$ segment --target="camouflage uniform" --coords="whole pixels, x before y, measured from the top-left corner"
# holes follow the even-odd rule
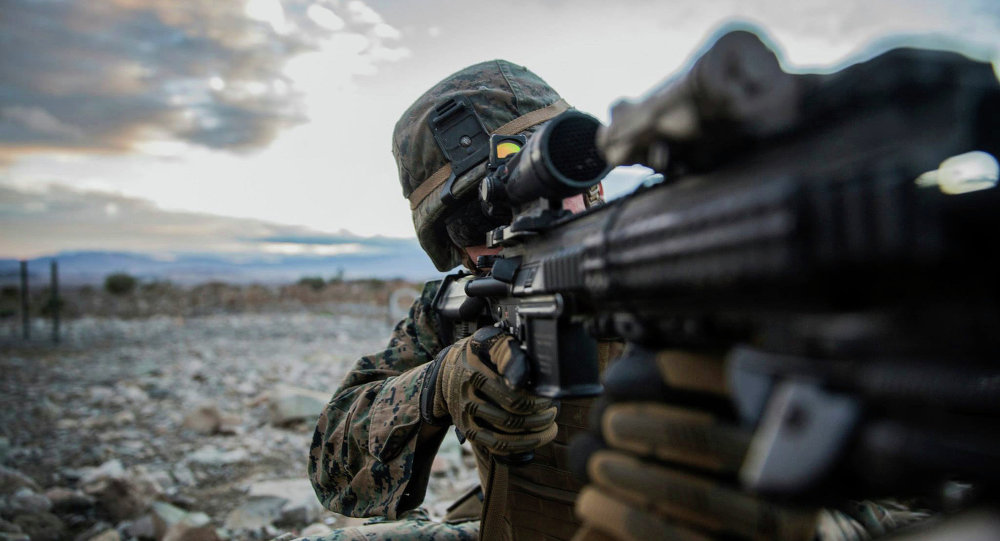
[[[377,522],[337,531],[321,538],[325,541],[372,539],[404,539],[411,541],[430,539],[478,539],[479,521],[450,524],[432,521],[417,506],[422,502],[427,485],[431,462],[446,431],[440,430],[434,438],[420,440],[419,398],[430,362],[442,348],[432,306],[440,281],[428,282],[406,318],[396,325],[386,350],[364,357],[358,361],[319,417],[309,456],[308,471],[317,495],[325,507],[346,515],[360,517],[377,517],[396,522]],[[560,537],[568,538],[579,523],[572,517],[572,499],[581,486],[569,473],[564,463],[566,444],[570,436],[585,429],[589,400],[564,400],[557,422],[560,426],[556,442],[536,450],[535,463],[520,468],[511,477],[509,497],[511,513],[527,526],[540,517],[550,518]],[[562,496],[563,502],[545,502],[520,487],[525,483],[535,486],[539,481]],[[488,454],[476,446],[480,477],[485,487],[489,461]],[[601,349],[604,360],[612,353],[606,343]]]
[[[419,299],[411,307],[408,317],[398,323],[385,350],[360,358],[319,417],[309,456],[308,472],[318,497],[327,508],[349,516],[364,517],[384,517],[389,520],[411,518],[413,531],[433,528],[424,515],[406,514],[422,502],[429,477],[430,465],[445,432],[416,448],[421,425],[418,401],[429,363],[442,348],[430,305],[441,282],[426,283]],[[456,530],[454,526],[440,525],[458,539],[475,538],[477,529],[475,525]],[[384,530],[385,524],[375,529]]]
[[[431,362],[443,347],[430,306],[440,284],[431,281],[411,309],[409,316],[397,325],[386,350],[359,360],[320,416],[309,456],[309,475],[321,503],[333,511],[356,517],[383,517],[389,520],[408,519],[398,523],[370,525],[335,533],[325,539],[387,538],[405,535],[407,539],[477,538],[478,521],[454,525],[432,523],[414,509],[423,501],[431,462],[446,431],[439,429],[422,431],[419,401]],[[530,132],[534,126],[570,108],[553,89],[528,69],[499,59],[474,65],[449,76],[414,102],[397,123],[392,142],[404,195],[410,201],[417,238],[438,269],[445,271],[463,263],[464,252],[450,243],[442,225],[448,210],[440,195],[452,170],[426,123],[437,105],[447,99],[467,99],[486,132],[508,135]],[[450,192],[461,199],[475,189],[486,171],[484,162],[454,179]],[[477,459],[483,465],[488,460],[477,449]]]

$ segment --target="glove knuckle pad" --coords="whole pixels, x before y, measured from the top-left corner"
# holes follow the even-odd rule
[[[483,389],[487,385],[490,380],[490,378],[484,374],[475,370],[470,376],[470,381],[473,386],[478,389]]]

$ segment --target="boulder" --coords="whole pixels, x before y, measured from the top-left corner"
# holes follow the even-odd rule
[[[220,537],[215,528],[208,526],[193,526],[182,523],[172,526],[166,533],[161,541],[220,541]]]
[[[41,488],[34,480],[18,471],[4,466],[0,466],[0,495],[11,494],[15,493],[18,489],[26,487],[35,492],[41,492]]]
[[[271,424],[279,426],[301,421],[307,421],[314,422],[331,398],[331,394],[287,385],[279,385],[269,393],[268,402]]]
[[[316,521],[324,509],[317,498],[309,480],[305,478],[289,478],[263,481],[256,483],[250,487],[248,493],[249,497],[275,497],[283,499],[285,502],[280,511],[280,515],[276,521],[278,525],[299,526]]]
[[[325,524],[335,529],[340,529],[353,527],[363,525],[370,521],[370,518],[366,518],[350,517],[336,513],[330,513],[323,520]]]
[[[165,502],[154,502],[151,507],[151,518],[154,529],[154,538],[160,540],[172,526],[183,521],[188,512],[184,510]]]
[[[91,403],[95,405],[110,405],[115,395],[114,390],[109,387],[103,386],[95,386],[88,389],[88,398]]]
[[[449,457],[439,456],[435,456],[430,467],[430,474],[435,477],[442,477],[447,476],[447,474],[451,472],[452,464]]]
[[[107,541],[120,541],[120,536],[117,531],[113,529],[111,525],[103,521],[99,521],[99,522],[92,524],[89,528],[75,536],[74,541],[92,541],[96,540]],[[109,537],[108,531],[114,531],[113,538]]]
[[[87,541],[121,541],[121,537],[118,531],[114,529],[107,529],[95,536],[89,538]]]
[[[210,467],[215,467],[228,465],[250,461],[250,454],[244,449],[240,448],[229,451],[223,451],[213,446],[209,445],[201,448],[188,455],[184,459],[187,463]]]
[[[124,477],[125,471],[123,466],[120,460],[114,459],[106,462],[95,468],[86,468],[80,472],[79,483],[85,485],[101,480],[111,478],[119,479]]]
[[[189,512],[165,502],[154,502],[151,507],[155,538],[162,540],[171,529],[179,525],[183,525],[189,528],[198,528],[209,525],[210,519],[206,514],[198,512]],[[179,530],[173,535],[180,535]]]
[[[185,416],[182,423],[182,427],[200,434],[209,435],[218,433],[222,425],[222,415],[218,409],[214,404],[203,404],[188,412]]]
[[[35,413],[47,421],[53,421],[63,417],[62,410],[47,397],[43,397],[35,406]]]
[[[139,385],[132,383],[127,384],[120,384],[116,386],[115,390],[118,397],[134,405],[139,405],[149,401],[150,397]]]
[[[300,533],[302,537],[312,537],[310,536],[321,537],[333,532],[333,530],[328,526],[322,523],[313,523],[303,529]]]
[[[56,514],[86,511],[96,505],[96,499],[79,490],[76,490],[63,487],[54,487],[46,490],[45,495],[50,501],[52,505],[52,511]]]
[[[94,497],[114,521],[119,522],[140,515],[148,508],[151,497],[156,495],[154,490],[149,487],[144,479],[136,480],[127,475],[120,461],[116,460],[111,460],[98,467],[85,472],[80,481],[80,485],[85,493]]]
[[[238,435],[244,433],[245,430],[243,426],[243,418],[239,415],[223,413],[221,417],[221,423],[218,430],[218,434],[229,435]]]
[[[134,424],[136,421],[136,416],[134,412],[130,410],[124,410],[115,414],[110,417],[110,424],[117,426],[125,426]]]
[[[56,516],[47,512],[34,514],[23,514],[14,518],[12,522],[15,524],[34,541],[56,541],[61,539],[65,536],[66,530],[65,524]]]
[[[13,494],[6,498],[5,514],[13,516],[21,514],[31,514],[44,513],[50,511],[52,507],[51,501],[43,495],[37,493],[27,487],[22,487]]]
[[[270,528],[282,515],[282,509],[287,502],[284,498],[272,496],[258,496],[250,498],[229,513],[225,520],[224,527],[231,531],[254,532]]]
[[[13,523],[0,518],[0,533],[23,533],[20,527]]]
[[[152,514],[147,514],[132,521],[127,521],[118,525],[118,530],[122,537],[144,540],[156,539],[156,531]]]
[[[164,492],[163,487],[157,477],[144,466],[138,465],[129,469],[127,473],[127,477],[143,496],[149,500],[158,499]]]
[[[80,480],[80,484],[84,492],[94,497],[101,506],[116,523],[139,515],[148,508],[151,496],[149,488],[129,477],[119,460],[111,460],[86,472]]]
[[[191,469],[185,463],[177,463],[170,472],[174,480],[181,485],[186,486],[191,486],[196,485],[197,481]]]
[[[224,434],[229,435],[238,434],[241,430],[242,418],[237,415],[222,413],[215,404],[205,403],[186,413],[182,422],[182,427],[203,435]]]
[[[131,518],[141,514],[149,507],[149,499],[144,496],[141,490],[128,480],[124,479],[106,479],[87,486],[84,491],[94,496],[112,519],[116,522]]]
[[[168,470],[164,469],[147,469],[142,466],[137,466],[136,469],[142,468],[148,478],[164,493],[171,493],[174,486],[175,481]]]

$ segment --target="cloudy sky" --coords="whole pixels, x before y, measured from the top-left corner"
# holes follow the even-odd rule
[[[792,69],[831,68],[894,43],[915,41],[956,48],[982,59],[1000,60],[1000,2],[993,0],[941,1],[899,0],[775,1],[765,0],[574,0],[493,2],[445,0],[0,0],[0,257],[41,255],[67,249],[242,250],[248,239],[269,238],[275,231],[308,234],[347,231],[362,235],[413,236],[408,208],[400,194],[389,142],[395,118],[427,87],[463,66],[491,58],[505,58],[529,66],[573,104],[606,120],[608,105],[619,96],[637,96],[677,69],[723,24],[737,20],[761,25]]]

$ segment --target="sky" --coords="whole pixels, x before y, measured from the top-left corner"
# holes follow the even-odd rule
[[[276,236],[414,236],[408,206],[400,191],[389,142],[396,118],[427,88],[461,67],[492,58],[503,58],[525,65],[548,81],[569,103],[606,121],[609,106],[621,96],[638,96],[680,69],[727,23],[756,24],[779,51],[787,70],[833,69],[898,44],[917,43],[960,50],[983,60],[1000,60],[1000,1],[850,0],[831,1],[711,0],[522,1],[432,0],[0,0],[0,257],[31,257],[66,250],[106,249],[167,252],[188,251],[295,250],[269,241]],[[620,191],[638,177],[633,170],[611,187]],[[311,249],[336,250],[329,241]]]

